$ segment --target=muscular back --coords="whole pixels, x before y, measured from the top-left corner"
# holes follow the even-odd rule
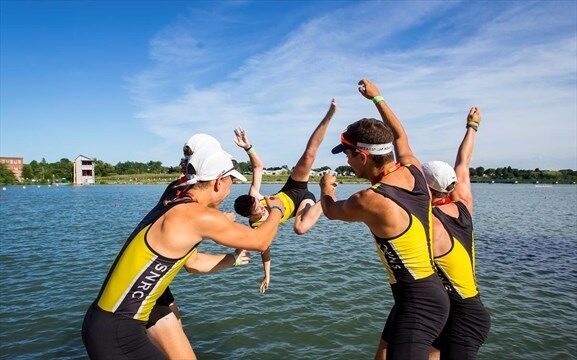
[[[390,198],[382,196],[369,188],[363,192],[366,199],[365,201],[367,205],[366,209],[370,216],[367,219],[366,223],[374,234],[383,238],[390,238],[398,236],[408,228],[410,220],[409,213],[396,202]],[[410,191],[414,189],[415,185],[415,180],[408,167],[401,167],[396,171],[384,177],[382,183],[402,189]]]

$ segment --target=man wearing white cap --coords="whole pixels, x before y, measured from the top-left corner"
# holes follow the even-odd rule
[[[433,246],[437,271],[447,290],[451,305],[451,309],[447,323],[440,336],[433,344],[440,352],[441,359],[475,359],[479,349],[486,339],[490,328],[490,315],[481,302],[476,279],[474,234],[472,217],[473,211],[473,199],[470,182],[469,167],[473,151],[475,138],[481,118],[480,109],[472,107],[467,117],[466,133],[458,151],[454,169],[447,163],[440,161],[431,161],[423,165],[423,170],[432,194],[433,216]]]
[[[168,286],[159,298],[152,310],[146,326],[148,335],[155,345],[165,353],[168,359],[196,359],[195,354],[181,323],[179,308]],[[155,208],[163,207],[174,201],[179,201],[179,195],[189,184],[190,174],[186,176],[188,163],[193,153],[197,156],[201,153],[211,153],[224,151],[218,141],[210,135],[199,133],[192,136],[183,146],[183,157],[180,164],[182,176],[168,185]],[[239,266],[247,264],[250,260],[248,253],[244,250],[237,249],[232,255],[237,259],[234,263],[223,261],[213,268],[205,268],[211,272],[217,271],[230,266]],[[235,217],[233,213],[225,213],[232,221]],[[199,271],[187,268],[191,272]]]
[[[321,201],[324,213],[330,219],[363,222],[368,226],[374,237],[376,248],[387,273],[395,302],[384,327],[376,354],[374,359],[402,359],[423,360],[428,359],[431,344],[440,333],[446,321],[449,310],[449,300],[441,282],[434,269],[430,235],[432,229],[430,195],[419,161],[414,155],[409,145],[408,138],[399,120],[386,103],[375,84],[366,79],[359,81],[359,90],[362,95],[375,103],[383,121],[365,118],[351,124],[341,136],[341,143],[333,149],[333,153],[345,152],[348,162],[357,177],[368,179],[373,187],[357,192],[344,201],[336,201],[336,176],[326,173],[321,180]],[[395,163],[394,151],[396,149],[399,163]]]
[[[82,337],[90,359],[164,359],[165,355],[149,339],[146,332],[146,324],[156,302],[182,267],[192,272],[205,272],[231,266],[237,260],[235,256],[202,254],[196,250],[203,239],[208,238],[224,246],[261,251],[266,250],[274,238],[284,209],[279,199],[267,198],[270,214],[269,218],[257,229],[235,223],[218,209],[220,205],[229,194],[233,177],[246,181],[244,177],[235,170],[230,155],[218,148],[193,152],[186,158],[186,185],[172,201],[165,202],[165,206],[158,206],[145,217],[129,237],[112,266],[97,298],[87,311],[82,328]]]

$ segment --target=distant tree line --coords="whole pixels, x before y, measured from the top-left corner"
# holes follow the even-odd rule
[[[28,164],[24,164],[22,175],[23,181],[27,183],[35,182],[39,183],[66,182],[72,181],[73,171],[73,163],[69,159],[63,158],[60,161],[52,163],[47,163],[43,157],[40,162],[33,160]]]
[[[478,167],[469,169],[472,182],[479,182],[519,182],[570,183],[577,182],[577,170],[565,169],[555,171],[535,169],[531,170],[517,169],[509,167],[490,168]],[[48,184],[54,182],[73,182],[73,161],[62,157],[59,162],[49,163],[43,158],[40,162],[34,160],[24,166],[22,175],[24,183],[41,183]],[[110,164],[101,160],[95,159],[95,177],[102,177],[121,175],[144,174],[177,174],[181,171],[179,166],[164,167],[160,161],[138,162],[129,161],[120,162],[115,165]],[[5,164],[0,164],[0,184],[13,184],[18,182],[15,177]],[[338,166],[334,171],[341,176],[354,176],[351,166]],[[240,172],[247,174],[253,172],[249,161],[237,163],[237,167]],[[290,169],[286,164],[280,167],[270,167],[266,170]],[[313,169],[318,172],[332,169],[326,166]]]
[[[564,169],[555,171],[549,170],[541,170],[538,168],[531,170],[516,169],[509,166],[508,167],[492,168],[485,169],[484,167],[470,168],[469,171],[472,181],[483,182],[491,181],[506,182],[536,182],[536,181],[552,183],[556,182],[563,183],[572,183],[577,181],[577,171],[570,169]]]
[[[59,162],[49,163],[43,158],[40,162],[33,160],[28,164],[24,164],[22,175],[23,183],[37,183],[44,184],[73,182],[73,161],[63,157]],[[102,177],[118,175],[125,175],[149,173],[153,174],[170,173],[179,173],[181,169],[177,166],[169,167],[163,166],[160,161],[150,161],[145,163],[129,161],[125,162],[120,162],[115,165],[112,165],[101,160],[95,159],[94,161],[96,177]],[[0,164],[0,184],[11,184],[18,183],[13,173],[9,170],[5,164]]]

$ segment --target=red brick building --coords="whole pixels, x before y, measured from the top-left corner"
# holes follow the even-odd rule
[[[22,181],[22,173],[24,165],[23,158],[21,157],[0,157],[0,163],[1,163],[5,164],[8,168],[15,176],[18,181]]]

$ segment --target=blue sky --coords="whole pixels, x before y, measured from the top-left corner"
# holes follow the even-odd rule
[[[44,158],[49,162],[82,154],[109,162],[161,160],[165,166],[178,164],[183,143],[194,133],[204,132],[215,136],[239,161],[247,158],[232,142],[234,127],[244,126],[267,166],[295,165],[310,134],[327,109],[332,96],[340,105],[315,163],[334,167],[345,164],[345,157],[329,154],[345,126],[361,117],[378,117],[375,107],[357,93],[356,82],[365,76],[378,84],[383,95],[405,125],[414,151],[422,161],[437,159],[452,163],[464,132],[464,118],[472,105],[480,106],[483,117],[472,166],[556,169],[577,168],[577,4],[573,1],[402,1],[236,1],[212,2],[193,1],[5,1],[0,1],[0,155],[24,157],[26,163]]]

